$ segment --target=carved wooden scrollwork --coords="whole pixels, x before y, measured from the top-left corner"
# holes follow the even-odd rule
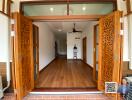
[[[120,13],[121,12],[117,11],[100,19],[99,24],[99,31],[100,29],[99,35],[99,39],[100,37],[99,42],[99,74],[98,87],[100,90],[104,90],[105,88],[105,82],[110,82],[115,81],[113,82],[118,82],[119,76],[120,59]],[[116,72],[118,73],[115,73]]]

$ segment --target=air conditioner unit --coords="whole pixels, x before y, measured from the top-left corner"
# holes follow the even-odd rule
[[[0,100],[3,96],[3,92],[2,81],[2,77],[0,75]]]

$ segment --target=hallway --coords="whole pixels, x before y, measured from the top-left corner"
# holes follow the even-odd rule
[[[56,59],[43,70],[40,73],[39,79],[36,87],[39,88],[95,88],[96,86],[97,85],[93,82],[92,77],[92,68],[84,63],[80,60],[68,60],[64,58],[58,58]]]

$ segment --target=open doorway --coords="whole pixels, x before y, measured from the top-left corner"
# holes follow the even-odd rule
[[[96,89],[96,84],[93,79],[92,74],[93,76],[93,67],[91,57],[93,56],[92,53],[92,43],[93,41],[91,37],[93,37],[92,30],[93,25],[97,24],[97,21],[51,21],[49,22],[34,22],[35,25],[39,27],[39,77],[37,81],[36,88],[89,88]],[[87,38],[91,40],[87,41]]]
[[[101,18],[99,22],[99,26],[101,27],[101,25],[103,29],[99,28],[100,32],[99,47],[99,52],[101,52],[99,56],[99,60],[98,87],[99,91],[104,89],[104,84],[107,80],[108,79],[113,81],[115,80],[119,82],[120,64],[120,34],[118,33],[117,35],[117,31],[119,32],[119,29],[116,28],[117,26],[120,27],[119,19],[120,17],[120,13],[121,12],[117,11],[116,12]],[[26,17],[18,13],[15,13],[14,18],[17,20],[15,24],[15,31],[19,34],[16,34],[15,39],[15,50],[14,48],[15,56],[14,54],[15,62],[15,70],[16,88],[22,90],[22,92],[17,93],[20,98],[24,96],[30,91],[34,88],[33,67],[33,53],[32,32],[32,21]],[[48,58],[48,62],[46,66],[49,65],[52,60],[54,60],[55,56],[55,47],[54,49],[55,41],[54,36],[52,32],[46,28],[42,27],[42,28],[39,27],[45,25],[45,23],[41,22],[40,23],[35,25],[38,26],[39,30],[39,54],[40,58],[39,61],[40,65],[45,63],[44,60]],[[73,33],[77,33],[75,32],[68,32],[69,37],[71,41],[81,44],[79,41],[82,41],[82,38],[87,36],[87,54],[89,59],[87,60],[87,64],[92,67],[92,59],[91,61],[93,53],[90,53],[93,52],[93,51],[90,46],[93,46],[91,42],[91,41],[93,41],[92,35],[94,33],[90,31],[93,30],[93,26],[98,23],[96,22],[87,22],[91,25],[84,25],[89,27],[83,30],[85,31],[79,33],[80,35],[79,36],[75,36],[75,34],[70,34]],[[76,67],[75,69],[71,71],[74,76],[73,79],[81,81],[78,79],[74,79],[79,77],[77,76],[79,75],[81,76],[85,74],[81,72],[81,74],[80,75],[80,70],[84,68],[84,64],[78,71],[77,64],[80,65],[80,63],[79,63],[81,59],[77,56],[78,59],[74,60],[73,58],[66,61],[68,63],[64,65],[70,64],[72,69],[74,68],[72,66]],[[110,61],[113,63],[109,63],[109,59],[113,58],[113,57],[117,52],[108,52],[112,54],[108,56],[107,57],[108,51],[110,47],[113,50],[118,49],[118,60],[119,63],[113,62],[113,59]],[[115,21],[112,22],[114,24],[110,24],[109,23],[110,27],[105,27],[105,20],[110,21],[111,23],[111,19],[113,19],[114,17],[116,21],[117,21],[119,25],[114,25]],[[110,32],[106,29],[108,28],[112,28],[112,30],[116,29],[118,30],[113,33],[115,34],[112,38],[110,35],[114,32]],[[54,66],[55,69],[51,71],[56,71],[59,69],[55,68],[56,65],[62,68],[62,66],[61,65],[56,63]],[[72,55],[73,53],[73,48],[78,48],[82,46],[80,46],[73,44],[72,51]],[[44,67],[43,66],[39,66],[39,71],[44,69]],[[117,74],[114,72],[118,72],[118,76],[119,77],[113,77],[111,76]],[[62,74],[67,71],[64,68],[61,72]],[[53,81],[56,75],[54,73],[54,75],[51,79]],[[105,77],[105,76],[109,71],[109,77]],[[59,75],[60,78],[63,79],[66,78],[60,75]],[[53,57],[51,61],[49,61],[49,57]],[[113,43],[112,39],[118,40]],[[109,40],[111,45],[112,46],[106,45],[109,44]],[[73,63],[74,62],[76,63],[72,64],[71,63],[71,59]],[[48,51],[43,49],[48,48]],[[53,72],[51,72],[50,75],[53,75]],[[52,54],[50,51],[53,51],[53,56]],[[115,63],[119,66],[117,67],[116,65],[115,67]],[[106,49],[102,48],[103,45]],[[110,38],[107,38],[107,36],[110,36]],[[114,68],[110,67],[114,65]],[[42,48],[41,46],[45,46],[45,47]],[[103,63],[104,66],[100,65]],[[25,22],[23,23],[19,24],[21,23],[19,22]],[[45,44],[49,46],[48,47],[46,46],[45,45]],[[111,68],[113,70],[108,70]],[[57,80],[57,84],[58,82],[60,80]],[[42,52],[46,52],[47,53],[42,53]],[[75,75],[74,71],[75,72],[77,73]],[[115,44],[119,44],[119,45],[115,45]],[[75,50],[78,51],[79,49]],[[86,76],[85,81],[87,78]],[[50,45],[53,44],[53,46]],[[46,68],[45,66],[46,70],[48,67]],[[58,79],[58,78],[59,77],[55,78]],[[109,20],[107,19],[110,18]],[[106,30],[108,31],[107,33]],[[68,38],[67,41],[68,43]],[[118,48],[116,47],[119,46]],[[107,52],[105,53],[102,52]],[[80,58],[82,57],[81,55]],[[108,61],[107,63],[105,62]],[[65,74],[68,75],[70,74]],[[83,83],[85,82],[84,80]]]

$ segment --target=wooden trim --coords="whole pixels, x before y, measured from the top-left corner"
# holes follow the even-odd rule
[[[130,0],[126,0],[127,13],[128,15],[131,11],[131,7]]]
[[[132,14],[131,7],[132,5],[130,4],[130,0],[126,0],[126,2],[127,12],[128,13],[123,16],[128,16]]]
[[[40,0],[36,1],[21,1],[20,4],[20,13],[22,13],[23,15],[24,11],[23,12],[24,5],[29,5],[27,4],[34,5],[41,5],[48,4],[46,5],[55,4],[67,4],[67,15],[69,15],[69,4],[75,3],[76,4],[92,3],[113,3],[113,7],[114,5],[113,10],[113,11],[117,10],[117,4],[116,0],[45,0],[41,1],[43,0]]]
[[[19,8],[20,14],[23,14],[24,16],[24,12],[23,7],[24,9],[23,3],[20,2],[20,7]]]
[[[10,17],[11,13],[11,8],[10,10],[11,4],[11,0],[7,0],[7,2],[4,1],[6,0],[3,0],[2,5],[2,11],[0,11],[0,13],[4,14],[5,15]],[[5,4],[7,7],[5,9]],[[4,11],[7,10],[6,12]]]
[[[117,11],[117,3],[113,3],[113,11]]]
[[[8,14],[4,13],[5,12],[0,11],[0,13],[6,16],[7,17],[9,17]]]
[[[5,0],[3,0],[2,7],[2,12],[6,11],[5,10]]]
[[[93,67],[87,63],[85,62],[81,59],[76,59],[79,60],[80,60],[84,63],[89,67],[92,69],[93,69]]]
[[[28,18],[32,19],[34,21],[49,20],[90,20],[95,21],[100,20],[98,19],[102,17],[106,15],[70,15],[68,16],[29,16]]]
[[[120,36],[120,69],[119,73],[120,71],[119,76],[119,81],[121,84],[123,73],[122,75],[123,71],[123,46],[124,36]],[[123,24],[121,22],[121,31],[123,28]],[[121,12],[121,18],[123,16],[123,12]]]
[[[82,60],[84,63],[87,63],[87,37],[85,37],[82,39],[82,49],[84,49],[82,51],[83,54],[82,54],[83,55],[83,60]],[[84,45],[85,45],[85,48],[84,48]],[[86,57],[84,58],[84,56]],[[84,41],[86,41],[84,42]],[[85,43],[86,42],[86,43]],[[85,52],[84,52],[85,51]]]
[[[15,72],[15,76],[16,76],[18,77],[15,77],[16,83],[16,90],[17,88],[16,94],[17,94],[16,98],[19,100],[21,100],[22,95],[22,91],[23,92],[20,88],[22,85],[20,81],[21,81],[22,77],[22,76],[19,75],[20,71],[21,70],[17,68],[19,67],[15,67],[15,71],[13,72]],[[20,33],[20,15],[18,13],[14,13],[13,16],[14,20],[15,18],[16,24],[15,26],[14,24],[14,28],[15,32]],[[19,61],[18,55],[19,53],[18,52],[20,49],[20,47],[18,51],[18,49],[18,48],[14,48],[15,55],[14,56],[15,59],[13,60],[15,60],[14,63],[15,66],[19,66],[17,65],[21,66],[22,65],[18,63]],[[17,37],[15,38],[14,39],[14,45],[15,47],[18,46],[18,39],[15,39],[19,37],[18,36],[17,33],[15,37]],[[19,20],[16,20],[17,19]]]
[[[123,44],[124,38],[123,40],[124,36],[120,35],[120,63],[119,74],[119,78],[118,82],[121,83],[123,75]],[[116,96],[117,100],[120,100],[121,98],[120,94],[117,94]],[[121,23],[119,24],[121,24],[120,27],[121,31],[123,28],[122,24],[123,25],[122,23]],[[123,16],[123,12],[120,12],[120,17],[122,17]]]
[[[7,0],[7,15],[10,16],[11,16],[11,0]]]
[[[33,24],[33,52],[35,48],[35,53],[33,53],[35,60],[34,58],[34,62],[35,68],[37,64],[37,75],[35,81],[34,79],[35,83],[34,81],[35,85],[36,85],[39,78],[39,27]],[[35,54],[35,55],[34,56],[34,54]],[[35,69],[36,71],[36,68]]]
[[[15,43],[14,39],[16,38],[12,37],[11,38],[11,47],[12,53],[11,51],[12,55],[11,53],[12,57],[12,76],[13,88],[16,89],[16,84],[15,71],[15,65],[14,52],[15,49],[14,46],[15,48],[14,43],[15,45],[14,41]],[[11,31],[15,31],[15,29],[14,24],[11,24]],[[14,17],[13,12],[11,15],[12,20]]]
[[[93,30],[94,34],[93,39],[93,80],[97,82],[96,75],[96,63],[97,65],[96,56],[96,44],[97,46],[96,40],[96,36],[97,38],[96,33],[96,29],[98,25],[99,27],[99,24],[95,24],[97,25],[94,25]]]
[[[54,58],[49,64],[39,71],[39,74],[43,72],[48,66],[56,60],[56,58]]]
[[[22,1],[19,3],[26,4],[32,4],[33,6],[33,4],[37,5],[44,4],[54,4],[63,3],[67,3],[67,0],[38,0],[36,1]],[[109,3],[116,3],[116,0],[69,0],[69,3],[95,3],[93,2],[102,3],[106,3],[104,2]]]
[[[14,37],[11,37],[11,41],[12,53],[12,68],[11,73],[12,71],[12,76],[13,88],[16,89],[16,85],[15,74],[15,68],[14,55]]]
[[[38,0],[36,1],[21,1],[21,3],[26,4],[40,4],[44,3],[42,4],[47,3],[53,3],[51,4],[56,3],[54,4],[59,3],[67,3],[67,0]],[[102,3],[106,2],[107,3],[112,2],[112,3],[117,1],[115,0],[69,0],[70,3],[79,3],[77,2],[82,3],[84,2],[87,3],[85,2],[90,3],[96,2],[100,3],[104,2]]]
[[[97,91],[99,90],[95,87],[87,87],[83,88],[79,87],[81,88],[36,88],[32,91],[35,92],[78,92],[91,91]]]
[[[131,12],[128,13],[130,14],[126,14],[123,16],[128,16],[132,14],[132,10]]]

